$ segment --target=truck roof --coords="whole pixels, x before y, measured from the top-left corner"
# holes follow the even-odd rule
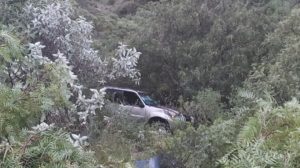
[[[101,89],[112,89],[125,91],[129,91],[139,93],[146,93],[142,91],[141,91],[128,88],[115,87],[111,86],[106,86]]]

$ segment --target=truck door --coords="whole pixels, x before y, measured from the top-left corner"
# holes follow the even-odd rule
[[[138,120],[145,120],[146,116],[145,117],[146,113],[143,103],[135,92],[125,91],[123,91],[124,100],[123,107],[124,109],[128,111],[130,115]]]

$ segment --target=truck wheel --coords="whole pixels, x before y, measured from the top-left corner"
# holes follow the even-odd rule
[[[165,134],[170,133],[171,131],[170,127],[168,122],[162,119],[152,119],[154,120],[150,120],[149,123],[150,127],[155,128],[153,129],[157,130],[158,133]]]

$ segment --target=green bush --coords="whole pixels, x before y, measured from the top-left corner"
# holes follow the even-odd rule
[[[202,124],[212,124],[216,119],[220,117],[225,116],[225,113],[223,108],[224,106],[222,102],[220,93],[216,91],[210,90],[212,89],[208,89],[203,91],[198,92],[196,96],[195,95],[191,101],[183,102],[180,100],[182,102],[181,109],[183,111],[187,114],[194,117],[195,121],[195,125]]]
[[[95,153],[95,157],[103,166],[122,167],[132,164],[133,160],[146,159],[160,152],[162,148],[164,148],[165,143],[164,139],[170,134],[160,134],[153,128],[146,125],[142,122],[138,122],[134,119],[125,111],[120,110],[117,106],[108,103],[104,109],[96,116],[92,118],[92,121],[89,129],[91,133],[91,148]]]
[[[253,91],[258,95],[262,95],[263,91],[268,91],[276,99],[277,103],[282,104],[287,101],[294,97],[300,98],[300,89],[299,85],[300,79],[300,71],[299,69],[300,65],[298,51],[299,53],[300,46],[299,42],[300,37],[298,33],[298,27],[300,24],[299,20],[300,16],[300,10],[297,6],[291,12],[289,16],[288,16],[278,24],[274,32],[270,33],[267,37],[264,42],[264,50],[268,51],[262,58],[262,64],[255,64],[253,69],[245,83],[245,86]]]
[[[209,1],[205,0],[185,0],[187,1],[177,0],[172,1],[164,0],[162,1],[149,3],[141,8],[133,19],[137,24],[136,29],[130,34],[131,42],[144,54],[140,61],[140,69],[142,74],[145,74],[141,81],[143,87],[161,97],[162,99],[167,96],[171,96],[171,101],[177,100],[179,95],[186,97],[191,97],[196,95],[197,91],[209,88],[220,91],[223,96],[228,96],[233,88],[241,86],[243,81],[248,77],[248,73],[252,70],[252,64],[259,64],[262,58],[270,52],[265,49],[264,41],[269,33],[273,32],[277,28],[278,22],[288,15],[291,9],[296,4],[293,0],[288,1],[284,0],[265,0],[252,2],[248,1],[232,0],[213,0]]]
[[[2,141],[0,148],[0,159],[1,157],[0,167],[7,168],[38,168],[42,167],[46,168],[55,167],[78,167],[91,168],[97,166],[95,160],[93,160],[93,153],[84,151],[74,147],[72,143],[68,141],[69,135],[63,131],[59,130],[39,132],[34,132],[26,130],[23,130],[19,136],[14,138],[14,140],[9,142]]]
[[[294,98],[292,101],[288,102],[283,106],[273,107],[271,103],[267,101],[259,100],[255,116],[250,118],[249,119],[241,130],[238,136],[238,140],[233,150],[224,156],[220,162],[226,167],[238,167],[242,168],[251,167],[299,167],[300,150],[298,146],[300,135],[299,131],[300,111],[300,103]]]
[[[174,159],[167,162],[162,162],[165,164],[164,167],[176,167],[178,164],[180,168],[181,167],[193,168],[200,167],[218,167],[217,161],[226,153],[230,150],[232,146],[231,144],[235,141],[236,129],[234,120],[230,120],[226,121],[216,121],[213,125],[209,126],[200,125],[198,128],[188,127],[187,129],[175,132],[175,134],[167,139],[166,144],[166,148],[164,152],[166,155]]]

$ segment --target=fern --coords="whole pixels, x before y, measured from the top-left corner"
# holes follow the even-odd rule
[[[1,129],[0,136],[6,135],[7,137],[8,133],[15,133],[19,132],[20,129],[26,126],[30,123],[28,121],[35,122],[34,118],[39,114],[41,110],[38,103],[37,99],[33,99],[29,96],[24,94],[19,88],[11,89],[0,84],[0,128]]]
[[[292,101],[288,102],[282,107],[274,107],[267,101],[261,100],[258,104],[258,108],[256,108],[256,114],[252,117],[250,117],[248,121],[241,130],[238,136],[238,142],[235,149],[223,157],[220,161],[226,167],[295,167],[299,167],[300,149],[298,146],[300,139],[300,106],[298,101],[293,97]]]
[[[68,134],[67,134],[61,130],[48,131],[36,133],[34,133],[24,130],[16,143],[11,144],[14,148],[14,150],[9,151],[8,155],[2,158],[3,162],[1,162],[0,167],[9,167],[13,164],[10,160],[14,159],[14,164],[23,167],[85,167],[87,168],[92,167],[96,167],[95,159],[93,161],[93,154],[89,152],[85,152],[74,147],[68,140]]]
[[[241,90],[239,91],[238,92],[238,96],[242,97],[240,98],[245,98],[251,100],[257,100],[257,98],[253,92],[246,90]]]
[[[240,146],[237,146],[232,152],[227,155],[226,155],[220,160],[219,161],[224,167],[229,168],[233,168],[237,167],[241,168],[254,167],[283,167],[284,165],[284,155],[279,153],[276,151],[272,151],[264,150],[264,141],[263,139],[259,139],[245,144]]]
[[[6,62],[10,62],[14,59],[21,58],[23,55],[23,49],[20,44],[20,40],[15,37],[11,32],[5,30],[1,30],[1,27],[0,30],[0,55]]]
[[[238,136],[238,141],[242,142],[246,142],[247,143],[252,141],[258,138],[258,137],[261,132],[262,126],[258,118],[256,117],[250,117],[248,121],[245,125],[241,130]]]

